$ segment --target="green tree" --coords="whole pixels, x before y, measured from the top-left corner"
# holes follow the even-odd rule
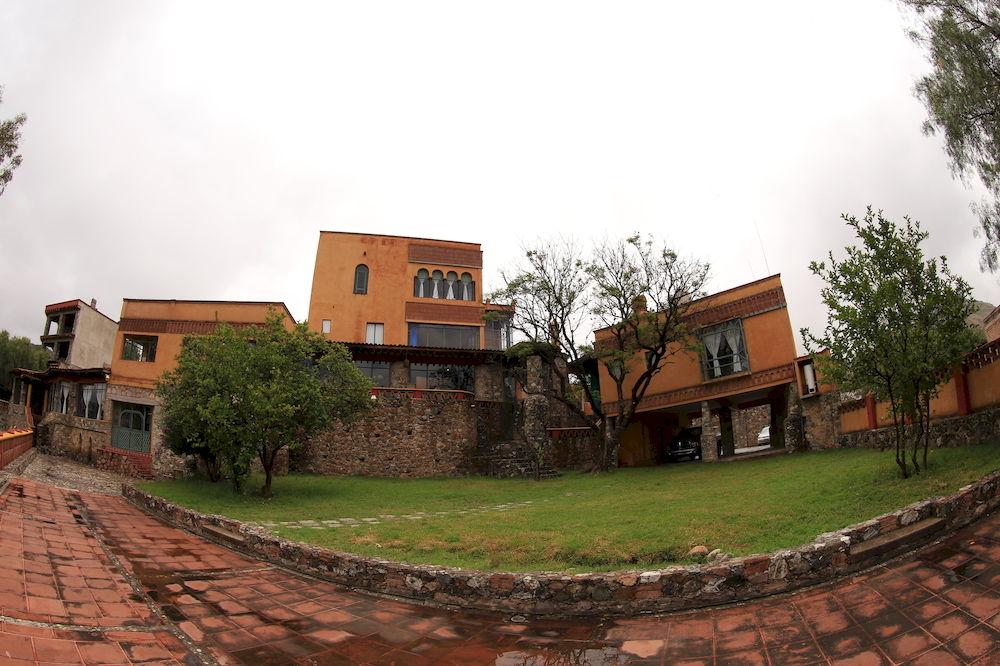
[[[504,287],[491,295],[492,299],[515,302],[512,328],[538,351],[541,359],[560,380],[544,390],[547,396],[562,403],[567,409],[592,424],[601,445],[595,457],[595,472],[616,466],[621,436],[632,421],[653,377],[664,369],[676,354],[691,351],[696,339],[686,322],[690,303],[702,294],[709,267],[701,261],[684,259],[664,244],[636,235],[614,242],[599,245],[587,253],[569,240],[544,240],[525,250],[525,262],[511,273],[502,273]],[[586,361],[595,360],[606,368],[615,386],[614,396],[601,396]],[[586,339],[596,323],[604,328],[593,346]],[[590,407],[590,415],[584,409],[579,397],[581,390]]]
[[[995,272],[1000,264],[1000,4],[995,0],[901,0],[903,5],[915,9],[921,26],[910,33],[914,40],[926,48],[933,70],[916,84],[916,92],[927,108],[929,115],[923,129],[928,135],[939,131],[944,134],[946,151],[955,174],[963,178],[976,173],[989,191],[989,197],[972,206],[981,224],[978,231],[986,238],[981,257],[983,268]]]
[[[236,328],[223,324],[211,335],[187,338],[175,369],[162,378],[157,389],[164,402],[167,442],[175,452],[198,454],[209,468],[223,469],[237,491],[241,491],[255,457],[266,474],[261,496],[271,497],[273,472],[277,456],[284,449],[294,449],[335,419],[348,422],[371,408],[370,383],[356,368],[347,349],[307,330],[303,323],[288,331],[279,315],[272,313],[265,326]]]
[[[926,468],[929,437],[930,404],[941,384],[977,341],[977,333],[967,325],[966,318],[975,308],[968,283],[951,273],[944,258],[925,259],[921,244],[929,235],[907,217],[901,226],[869,208],[863,221],[847,214],[842,217],[860,239],[860,245],[845,248],[847,257],[839,261],[830,253],[826,262],[812,262],[809,269],[826,282],[820,294],[828,310],[827,326],[821,336],[802,328],[802,336],[824,377],[844,390],[864,393],[889,403],[892,414],[896,462],[904,479],[911,473],[907,462],[908,442],[913,470],[920,471],[917,455],[920,444],[924,447],[923,464]],[[829,356],[815,353],[828,348]]]
[[[45,368],[50,358],[48,352],[41,346],[32,344],[27,337],[12,336],[7,330],[0,330],[0,387],[5,395],[9,394],[11,383],[11,371],[16,368],[40,370]]]
[[[0,121],[0,195],[2,195],[7,185],[12,179],[14,170],[22,163],[22,156],[17,152],[20,139],[22,126],[26,121],[26,115],[22,113],[10,119]],[[0,103],[2,103],[2,94],[3,90],[0,86]]]

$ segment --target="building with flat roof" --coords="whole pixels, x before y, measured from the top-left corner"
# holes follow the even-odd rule
[[[49,353],[52,361],[61,367],[74,368],[100,368],[110,364],[117,322],[96,309],[96,300],[91,300],[89,305],[79,298],[67,301],[46,305],[45,310],[46,319],[44,329],[40,338],[43,345]]]
[[[345,232],[322,231],[319,238],[309,308],[309,328],[349,347],[361,370],[378,386],[404,388],[427,388],[475,390],[475,366],[498,360],[501,351],[510,345],[510,329],[505,306],[486,303],[482,291],[483,254],[479,243]]]

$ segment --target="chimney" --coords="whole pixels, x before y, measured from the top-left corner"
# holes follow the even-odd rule
[[[90,302],[90,307],[94,309],[96,309],[97,305],[97,300],[96,298],[92,298]]]

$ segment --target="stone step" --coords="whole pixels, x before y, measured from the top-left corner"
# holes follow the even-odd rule
[[[943,518],[931,517],[897,529],[852,546],[849,559],[851,563],[861,562],[903,549],[909,546],[917,544],[932,534],[944,527],[945,523]]]
[[[215,525],[204,525],[202,529],[210,536],[229,543],[237,545],[242,545],[245,540],[243,535],[239,534]]]

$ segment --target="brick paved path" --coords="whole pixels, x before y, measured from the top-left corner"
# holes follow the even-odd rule
[[[327,664],[350,663],[407,664],[794,664],[829,663],[1000,664],[1000,514],[987,518],[943,543],[884,568],[808,592],[731,608],[625,620],[523,620],[480,613],[458,613],[359,594],[245,557],[148,517],[116,496],[79,493],[17,478],[0,499],[0,663],[164,663]]]

